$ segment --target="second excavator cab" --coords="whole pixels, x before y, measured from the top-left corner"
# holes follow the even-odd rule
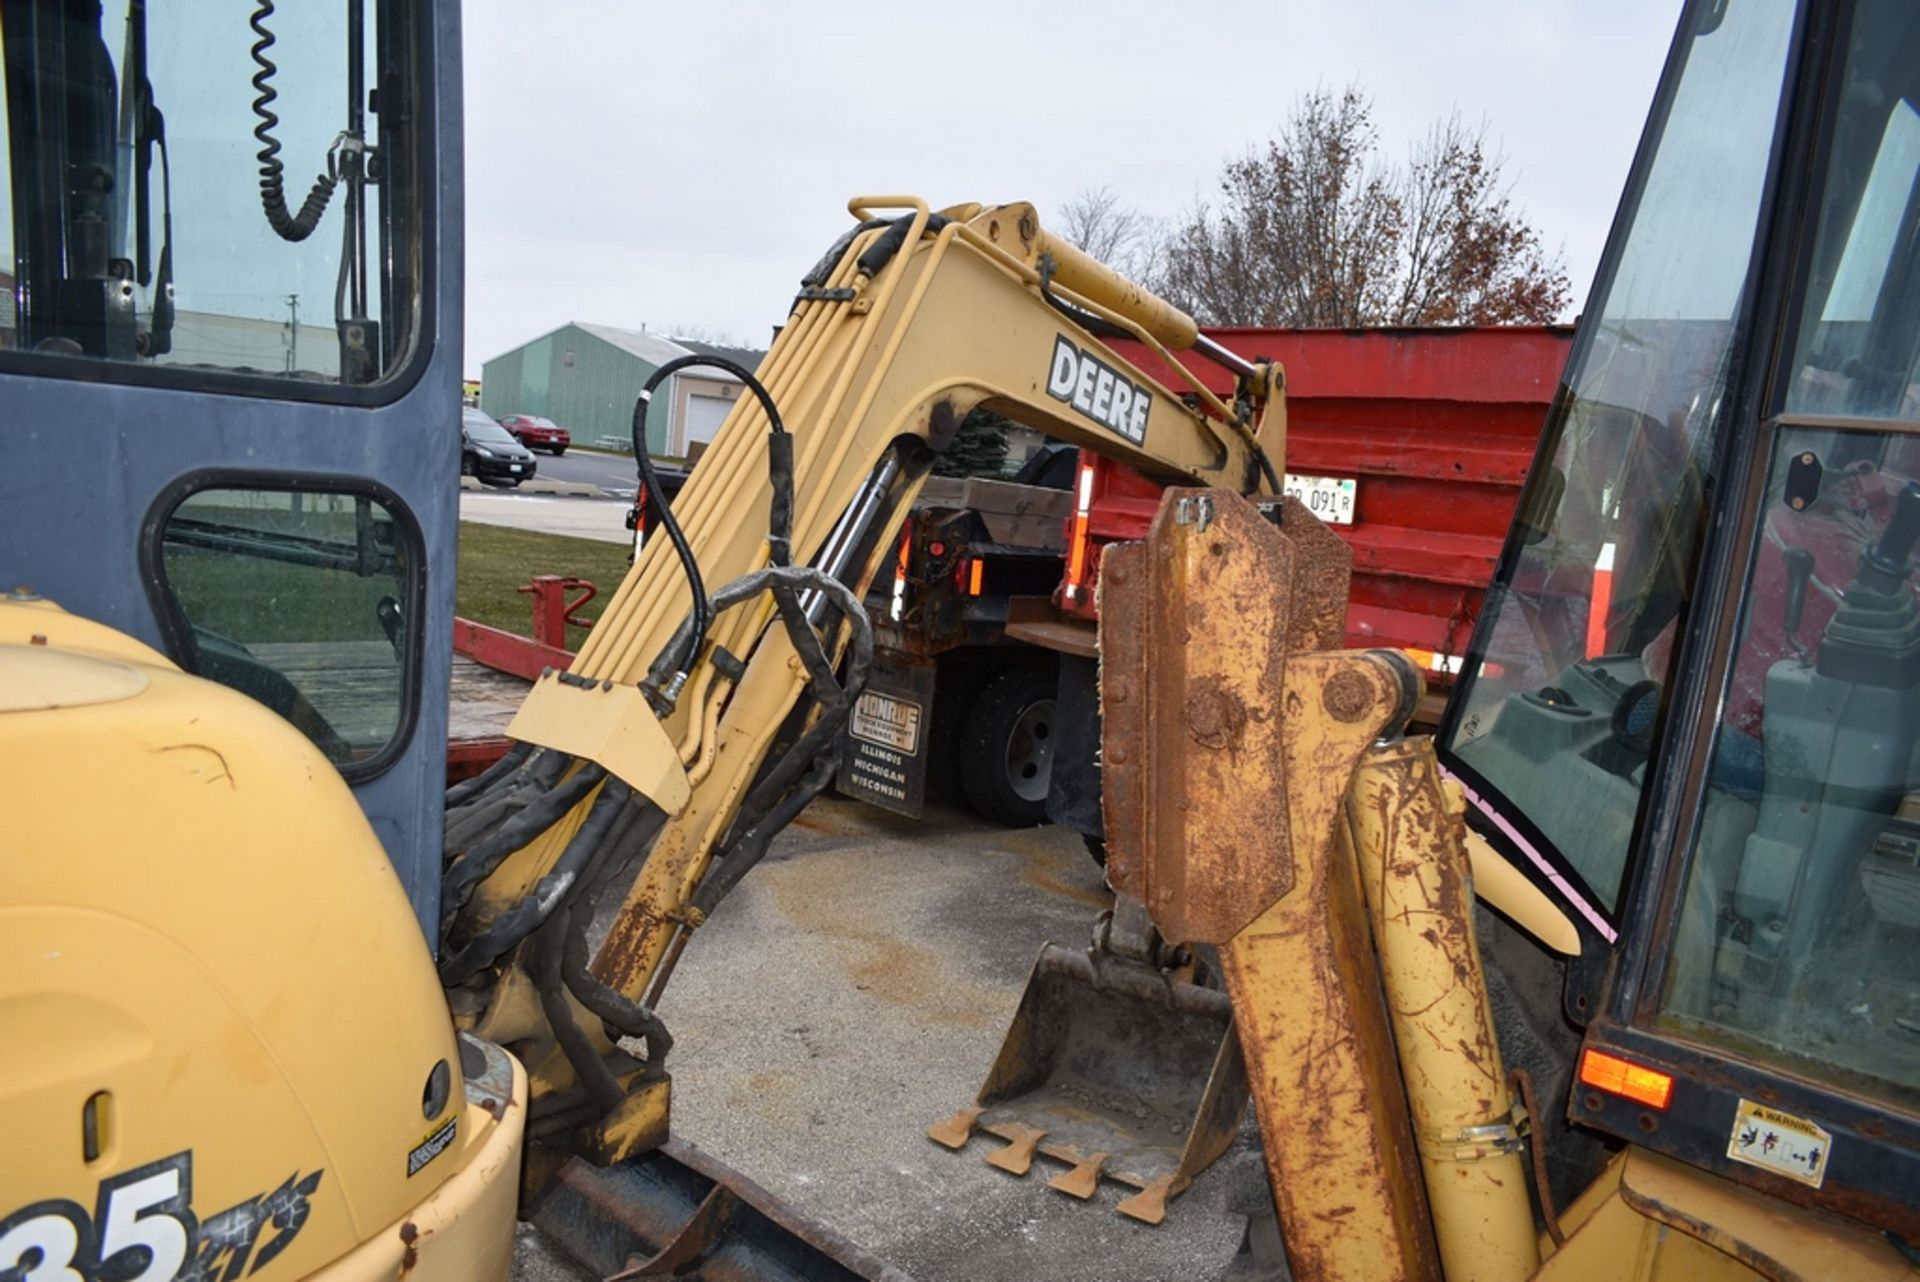
[[[1920,319],[1912,246],[1920,225],[1920,19],[1903,4],[1807,6],[1736,0],[1694,8],[1676,44],[1670,71],[1583,329],[1442,739],[1445,761],[1468,788],[1479,825],[1576,913],[1587,947],[1567,989],[1567,1012],[1589,1029],[1571,1106],[1574,1119],[1736,1180],[1849,1214],[1914,1240],[1920,1213],[1894,1192],[1920,1177],[1920,805],[1920,626],[1911,579],[1920,515]]]

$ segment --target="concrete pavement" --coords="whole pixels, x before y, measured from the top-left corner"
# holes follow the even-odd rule
[[[633,537],[624,526],[628,503],[621,500],[571,496],[535,491],[540,481],[530,482],[517,491],[468,490],[463,477],[459,519],[513,528],[625,544]]]
[[[1113,1207],[1129,1190],[1107,1182],[1087,1204],[1056,1193],[1044,1181],[1062,1168],[1043,1159],[1021,1180],[989,1167],[983,1157],[1000,1143],[979,1137],[957,1155],[928,1141],[923,1130],[971,1101],[991,1062],[1042,942],[1084,945],[1108,897],[1076,834],[1060,828],[1000,829],[952,811],[932,810],[917,824],[829,796],[809,807],[693,939],[658,1007],[675,1038],[673,1130],[789,1203],[920,1282],[1032,1277],[1057,1282],[1210,1282],[1222,1274],[1239,1242],[1244,1221],[1227,1206],[1246,1194],[1252,1135],[1171,1204],[1166,1223],[1150,1228],[1119,1216]],[[523,1280],[565,1275],[535,1270],[540,1251],[524,1250]]]

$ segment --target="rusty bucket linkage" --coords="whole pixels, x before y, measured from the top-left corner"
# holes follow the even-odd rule
[[[1188,552],[1149,563],[1147,544],[1108,548],[1101,583],[1103,617],[1142,620],[1139,630],[1101,629],[1104,797],[1115,908],[1100,920],[1093,947],[1081,953],[1050,944],[1042,950],[1005,1040],[974,1104],[927,1134],[957,1150],[979,1129],[1008,1142],[986,1159],[1001,1170],[1025,1175],[1037,1153],[1068,1164],[1048,1185],[1079,1198],[1092,1198],[1102,1175],[1141,1190],[1119,1202],[1120,1212],[1150,1224],[1164,1220],[1167,1204],[1231,1144],[1247,1108],[1248,1077],[1226,992],[1197,981],[1195,952],[1183,939],[1163,939],[1154,922],[1181,921],[1189,894],[1230,912],[1234,903],[1266,903],[1286,890],[1262,880],[1287,873],[1281,862],[1237,857],[1267,849],[1285,825],[1286,814],[1223,814],[1209,809],[1204,793],[1148,798],[1140,763],[1153,754],[1176,760],[1226,747],[1237,769],[1276,769],[1278,725],[1235,716],[1237,682],[1270,679],[1284,653],[1337,647],[1341,639],[1350,556],[1339,540],[1295,503],[1218,507],[1211,491],[1170,490],[1156,523],[1202,536],[1215,519],[1266,524],[1297,512],[1282,536],[1269,526],[1262,556],[1227,556],[1219,539],[1183,539]],[[1285,623],[1265,636],[1234,628],[1212,634],[1261,654],[1203,653],[1189,643],[1206,633],[1166,607],[1188,599],[1190,580],[1206,583],[1208,600],[1258,602]],[[1158,845],[1148,829],[1189,853],[1183,881],[1147,878],[1141,852]],[[1145,634],[1171,627],[1183,632],[1178,639]]]

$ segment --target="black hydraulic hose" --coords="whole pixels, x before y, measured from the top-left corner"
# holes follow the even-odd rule
[[[535,986],[543,1013],[556,1040],[602,1117],[619,1107],[626,1097],[616,1077],[576,1022],[567,1003],[562,970],[564,919],[551,919],[536,935],[532,958]]]
[[[823,570],[808,566],[765,567],[746,574],[726,585],[713,595],[712,603],[716,613],[733,607],[766,591],[782,587],[797,591],[815,590],[823,592],[839,606],[854,629],[855,653],[864,652],[863,664],[870,661],[872,652],[872,629],[863,607],[851,590]],[[666,659],[683,647],[684,639],[691,635],[693,623],[691,617],[683,620],[650,670],[647,681],[657,684],[667,670]]]
[[[876,275],[890,263],[904,245],[917,215],[908,214],[893,220],[885,231],[870,244],[857,261],[857,272],[870,278]],[[936,213],[929,215],[923,234],[931,235],[944,229],[950,220],[944,215]]]
[[[1274,467],[1270,457],[1264,448],[1249,430],[1246,434],[1257,464],[1272,490],[1273,496],[1278,497],[1284,494],[1284,486]]]
[[[257,155],[262,203],[266,219],[277,234],[291,243],[306,239],[316,228],[333,192],[337,180],[330,172],[319,175],[298,214],[289,214],[284,191],[284,166],[278,155],[282,147],[273,134],[280,120],[270,106],[279,96],[270,82],[279,69],[266,53],[277,41],[265,24],[275,11],[274,0],[258,0],[249,24],[258,38],[249,51],[258,70],[250,80],[256,92],[251,108],[258,121],[252,133],[262,145]]]
[[[479,774],[452,786],[446,793],[445,805],[448,810],[463,804],[498,780],[514,772],[532,755],[534,745],[522,742],[512,747],[498,760]]]
[[[710,914],[727,893],[761,860],[775,836],[832,782],[838,766],[838,754],[824,753],[814,758],[811,768],[792,792],[763,814],[742,837],[724,852],[724,857],[714,862],[711,871],[690,898],[690,905],[704,914]]]
[[[449,828],[480,809],[501,798],[519,796],[527,790],[546,791],[557,781],[571,758],[566,754],[530,745],[521,745],[531,750],[519,754],[521,760],[510,770],[495,775],[491,769],[485,773],[493,775],[481,787],[458,798],[450,791],[446,814]]]
[[[775,565],[790,565],[793,498],[793,446],[774,399],[752,371],[725,357],[695,354],[670,360],[656,369],[643,386],[637,398],[632,423],[632,436],[638,474],[650,507],[656,511],[684,569],[693,599],[693,626],[683,639],[679,632],[664,654],[663,672],[687,676],[705,644],[714,612],[696,561],[651,464],[646,441],[645,416],[653,393],[667,378],[684,369],[698,367],[721,369],[739,379],[758,400],[769,420],[769,466],[772,489],[769,526],[770,558]]]
[[[443,858],[451,861],[520,809],[532,799],[528,789],[480,799],[471,806],[446,816],[443,838]]]
[[[607,844],[605,864],[590,871],[591,885],[571,902],[566,911],[567,919],[561,957],[561,975],[567,988],[585,1008],[613,1027],[622,1036],[639,1037],[646,1043],[649,1072],[660,1071],[674,1042],[664,1023],[653,1010],[604,984],[588,967],[587,930],[598,894],[612,874],[616,873],[628,862],[619,857],[619,848],[627,845],[644,851],[664,825],[665,815],[656,807],[648,806],[648,821]]]
[[[629,786],[616,778],[607,782],[585,820],[551,868],[525,896],[504,911],[449,958],[440,963],[440,978],[445,987],[461,984],[505,954],[541,926],[568,897],[618,821],[631,794]]]
[[[697,560],[668,504],[666,494],[652,466],[646,441],[645,419],[652,392],[658,381],[658,371],[636,398],[631,430],[639,480],[648,504],[655,512],[679,559],[690,590],[694,625],[691,644],[686,662],[669,661],[676,663],[675,670],[684,674],[691,665],[692,656],[696,656],[710,626],[712,611]]]
[[[606,775],[604,768],[588,763],[573,776],[534,801],[469,851],[447,871],[442,884],[442,934],[481,883],[512,853],[519,850],[573,809]]]
[[[800,282],[803,289],[824,287],[857,236],[867,231],[880,229],[890,225],[890,220],[869,218],[858,223],[835,241]]]
[[[569,754],[540,748],[528,763],[527,774],[542,788],[551,788],[560,780],[574,760]]]
[[[706,913],[760,860],[774,836],[831,781],[838,758],[832,747],[867,681],[873,654],[872,625],[854,594],[836,579],[815,568],[760,571],[722,589],[715,602],[724,602],[736,592],[753,593],[770,585],[790,635],[803,628],[806,635],[792,637],[801,653],[822,648],[793,596],[797,583],[823,591],[846,617],[852,633],[845,665],[845,678],[836,690],[830,689],[831,673],[812,682],[820,713],[780,759],[765,770],[743,800],[721,855],[691,898],[692,905]]]

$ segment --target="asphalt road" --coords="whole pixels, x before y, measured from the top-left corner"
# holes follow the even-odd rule
[[[536,451],[538,477],[542,479],[596,485],[612,497],[631,498],[637,488],[634,464],[630,456],[604,454],[572,448],[565,455],[558,457]]]

